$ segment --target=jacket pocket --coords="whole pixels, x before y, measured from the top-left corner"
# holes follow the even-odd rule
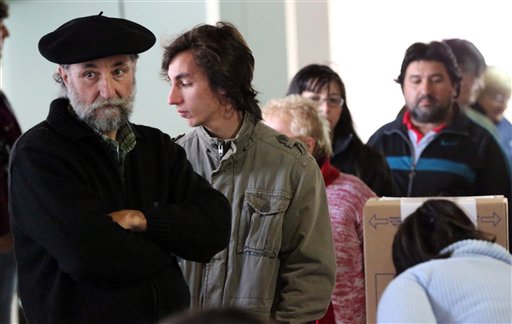
[[[272,258],[276,258],[281,246],[283,218],[290,201],[290,195],[284,192],[248,189],[245,194],[238,232],[237,253],[255,254]]]

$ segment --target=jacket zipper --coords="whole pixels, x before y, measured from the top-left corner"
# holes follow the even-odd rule
[[[221,160],[223,156],[224,144],[222,141],[219,141],[218,144],[218,148],[219,160]]]
[[[407,197],[410,197],[412,193],[412,187],[416,171],[416,164],[414,148],[409,138],[405,136],[400,132],[397,133],[405,140],[409,147],[412,163],[412,165],[408,175],[408,180]]]
[[[416,167],[416,162],[414,162],[408,176],[409,178],[408,188],[407,192],[407,196],[410,197],[412,193],[412,185],[414,178],[416,171],[415,173]]]

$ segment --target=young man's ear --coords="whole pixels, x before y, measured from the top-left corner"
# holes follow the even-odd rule
[[[221,104],[225,105],[226,106],[230,105],[232,110],[234,107],[232,106],[233,102],[231,99],[226,96],[226,91],[223,89],[219,89],[217,92],[217,96]]]
[[[219,89],[221,90],[218,90],[218,95],[221,99],[222,100],[227,100],[226,93],[227,92],[223,89]]]

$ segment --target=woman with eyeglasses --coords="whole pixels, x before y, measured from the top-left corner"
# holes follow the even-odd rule
[[[383,155],[363,143],[355,131],[346,99],[345,87],[339,75],[326,65],[311,64],[301,69],[293,78],[289,86],[287,95],[296,94],[309,98],[318,103],[321,114],[328,120],[331,131],[333,154],[330,163],[342,172],[357,176],[379,196],[394,196],[394,190],[391,172]]]
[[[503,115],[508,106],[512,91],[512,80],[511,75],[504,70],[493,66],[489,66],[484,74],[484,78],[485,86],[481,92],[475,104],[472,108],[489,118],[496,126],[500,141],[506,153],[510,163],[512,164],[512,123]]]

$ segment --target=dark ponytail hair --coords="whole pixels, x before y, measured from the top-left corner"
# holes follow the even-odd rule
[[[469,239],[484,240],[494,242],[496,238],[491,235],[483,232],[477,229],[466,213],[453,202],[443,199],[432,199],[426,201],[414,212],[405,219],[400,226],[394,238],[392,249],[393,262],[396,270],[397,275],[408,269],[420,263],[435,259],[448,258],[451,254],[440,254],[440,251],[451,244],[459,241]]]

